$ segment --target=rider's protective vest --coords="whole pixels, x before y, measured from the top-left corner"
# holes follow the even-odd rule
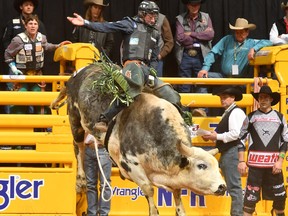
[[[18,69],[27,70],[39,70],[43,68],[44,62],[44,50],[42,46],[42,34],[38,32],[36,36],[36,37],[35,41],[31,41],[28,36],[28,35],[23,32],[23,33],[18,34],[18,35],[21,39],[23,43],[23,49],[20,50],[16,56],[16,66]]]
[[[135,22],[135,28],[133,33],[129,35],[126,35],[123,41],[122,47],[123,51],[123,63],[127,60],[140,60],[144,62],[145,63],[149,63],[149,62],[151,58],[152,52],[155,46],[158,46],[159,33],[158,33],[157,29],[154,28],[136,20],[134,20]]]

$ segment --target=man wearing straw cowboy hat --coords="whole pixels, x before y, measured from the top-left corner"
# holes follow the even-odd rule
[[[254,59],[254,54],[262,48],[266,46],[270,46],[272,45],[271,41],[267,40],[256,40],[248,38],[250,30],[254,30],[257,25],[249,23],[246,19],[242,18],[237,18],[234,26],[229,24],[230,29],[234,31],[234,35],[228,35],[222,38],[211,50],[205,57],[202,69],[198,74],[199,78],[205,77],[212,78],[240,77],[242,78],[252,76],[249,73],[249,60]],[[220,55],[221,57],[221,72],[208,72],[213,64]]]
[[[288,1],[285,5],[283,1],[281,4],[281,9],[285,12],[285,16],[278,20],[273,24],[271,29],[270,32],[270,41],[275,45],[288,44],[288,27],[287,29],[288,23]]]
[[[260,106],[258,110],[251,112],[245,120],[242,127],[240,135],[241,143],[240,141],[238,146],[239,154],[239,160],[238,169],[241,174],[245,174],[248,166],[249,167],[246,187],[244,199],[244,216],[251,216],[255,210],[256,203],[260,200],[260,193],[262,190],[262,199],[267,200],[273,200],[273,204],[271,212],[272,215],[281,216],[285,215],[285,210],[286,192],[284,184],[282,169],[283,162],[285,158],[287,147],[288,135],[287,124],[283,114],[271,108],[278,103],[280,99],[280,94],[277,92],[273,92],[269,86],[262,86],[259,93],[252,93],[253,97],[257,100]],[[248,145],[248,150],[247,165],[244,157],[245,145],[245,140],[249,134]]]

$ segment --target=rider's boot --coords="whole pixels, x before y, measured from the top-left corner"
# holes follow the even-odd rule
[[[100,115],[98,121],[95,125],[94,128],[99,132],[106,132],[108,128],[108,124],[120,111],[126,107],[126,105],[122,103],[118,100],[115,100],[111,105],[110,107],[101,114]]]

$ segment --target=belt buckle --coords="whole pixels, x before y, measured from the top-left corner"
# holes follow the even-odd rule
[[[188,55],[192,57],[194,57],[198,54],[197,50],[193,49],[189,49],[188,51]]]

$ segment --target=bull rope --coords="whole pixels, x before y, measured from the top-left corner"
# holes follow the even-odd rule
[[[92,135],[93,139],[95,150],[96,157],[98,162],[98,166],[100,170],[100,172],[103,178],[104,182],[104,183],[101,193],[101,198],[106,202],[110,201],[112,198],[113,194],[113,190],[110,183],[108,182],[103,170],[101,164],[98,152],[98,146],[96,138],[93,136]],[[104,192],[106,184],[107,184],[107,187],[108,185],[110,192],[111,190],[110,196],[107,200],[104,196]]]

